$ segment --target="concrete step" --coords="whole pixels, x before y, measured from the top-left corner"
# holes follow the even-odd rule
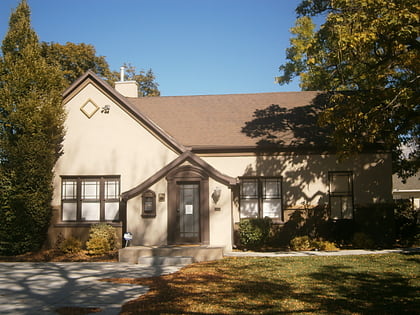
[[[122,262],[135,264],[139,263],[139,258],[144,257],[192,257],[194,262],[208,261],[222,259],[223,257],[223,248],[219,247],[199,246],[160,246],[156,247],[138,246],[130,246],[119,250],[119,262]]]
[[[138,258],[138,264],[142,265],[153,266],[159,265],[164,266],[168,266],[187,265],[193,263],[194,261],[193,257],[183,256],[144,256]]]

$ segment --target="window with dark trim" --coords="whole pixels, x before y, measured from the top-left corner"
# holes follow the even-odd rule
[[[62,222],[86,222],[119,221],[119,207],[120,185],[120,176],[82,177],[78,177],[62,176]]]
[[[153,191],[149,190],[148,190],[142,194],[142,217],[147,218],[151,218],[156,217],[156,195]]]
[[[240,180],[240,218],[261,218],[268,217],[276,219],[282,219],[282,196],[281,185],[282,179],[279,177],[242,177]]]
[[[332,219],[353,219],[353,175],[351,171],[336,171],[334,172],[329,172],[329,193],[330,215]]]

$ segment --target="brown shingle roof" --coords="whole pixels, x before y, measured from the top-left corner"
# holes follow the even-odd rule
[[[289,92],[250,94],[211,95],[197,96],[183,96],[128,98],[131,103],[142,113],[153,121],[169,134],[185,146],[198,147],[249,147],[260,145],[264,142],[271,141],[287,145],[295,143],[311,143],[314,141],[307,139],[308,135],[318,134],[313,110],[309,110],[315,99],[321,92]],[[260,110],[258,117],[254,115],[256,110]]]

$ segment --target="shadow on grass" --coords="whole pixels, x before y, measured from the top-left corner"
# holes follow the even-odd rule
[[[415,301],[418,293],[409,284],[410,279],[404,278],[397,272],[390,272],[378,274],[366,272],[354,272],[341,266],[329,266],[324,268],[319,272],[309,275],[318,282],[328,283],[328,286],[321,287],[317,286],[300,298],[309,302],[316,300],[322,304],[321,308],[329,313],[334,312],[366,313],[367,312],[381,314],[414,314],[418,309],[418,305]]]
[[[320,313],[335,314],[415,314],[418,308],[419,266],[412,255],[397,255],[368,255],[364,257],[319,257],[269,258],[231,258],[216,262],[194,264],[183,269],[178,273],[152,278],[123,280],[150,287],[149,293],[127,303],[123,306],[121,314],[259,314],[316,314]]]

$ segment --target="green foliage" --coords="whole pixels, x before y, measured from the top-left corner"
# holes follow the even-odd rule
[[[353,248],[366,249],[371,249],[375,248],[375,243],[369,235],[363,232],[356,232],[353,237],[352,243],[353,247]]]
[[[271,219],[267,218],[262,219],[258,218],[253,218],[249,219],[242,219],[239,225],[240,244],[245,247],[253,249],[257,248],[261,248],[263,246],[267,244],[269,238],[271,225]]]
[[[375,246],[384,248],[393,246],[395,241],[395,226],[394,213],[395,203],[374,203],[356,207],[355,211],[356,231],[364,233],[373,241]]]
[[[97,56],[95,48],[92,45],[83,43],[77,44],[69,42],[63,45],[58,43],[50,42],[52,43],[41,42],[41,53],[50,64],[58,64],[65,78],[69,85],[75,81],[88,70],[91,70],[100,76],[106,78],[111,78],[111,72],[108,64],[104,56]]]
[[[395,171],[401,176],[406,177],[411,175],[419,169],[420,149],[419,135],[420,97],[418,90],[420,78],[420,44],[418,40],[419,32],[419,9],[417,0],[353,0],[303,0],[297,9],[298,17],[296,25],[291,31],[294,36],[290,41],[291,47],[286,51],[288,62],[279,67],[282,74],[276,80],[281,84],[289,83],[294,77],[299,77],[302,90],[318,90],[331,92],[325,110],[320,118],[320,123],[333,129],[333,140],[339,150],[340,156],[344,158],[367,149],[372,145],[381,143],[393,151]],[[313,16],[322,17],[324,21],[316,30],[311,20]],[[408,157],[402,155],[402,145],[409,145],[412,149]]]
[[[39,249],[45,240],[51,216],[52,182],[54,165],[61,153],[64,134],[63,124],[65,117],[61,96],[64,84],[61,74],[58,68],[47,63],[41,55],[41,51],[37,36],[30,24],[30,10],[27,3],[23,0],[10,17],[9,29],[2,43],[2,54],[0,62],[0,176],[2,195],[0,199],[0,252],[4,254],[16,254]]]
[[[63,240],[59,246],[59,250],[63,252],[64,253],[77,253],[81,251],[82,247],[82,242],[74,237],[70,237],[68,238]]]
[[[159,84],[155,82],[155,77],[151,68],[147,71],[141,70],[137,73],[136,68],[130,64],[124,64],[125,70],[126,80],[130,80],[135,81],[139,84],[138,92],[139,96],[160,96],[160,92],[158,89]],[[109,83],[114,83],[120,80],[120,72],[114,70],[108,80]]]
[[[414,208],[409,200],[397,200],[395,208],[395,222],[396,238],[401,246],[420,246],[420,226],[418,223],[420,220],[419,216],[420,212],[419,210]]]
[[[104,254],[108,252],[117,248],[117,242],[116,229],[110,225],[103,223],[92,225],[90,230],[89,239],[86,244],[87,249],[89,254],[96,255]]]
[[[111,85],[120,80],[120,71],[111,71],[107,62],[104,56],[97,56],[94,46],[83,43],[77,44],[68,42],[64,45],[56,43],[49,43],[43,42],[41,45],[41,53],[50,64],[59,66],[68,85],[75,81],[88,70],[91,70],[107,81]],[[135,66],[123,64],[126,68],[126,79],[136,81],[139,85],[138,91],[140,96],[159,96],[160,92],[158,88],[158,83],[155,82],[155,77],[151,69],[147,71],[142,70],[136,73]]]

